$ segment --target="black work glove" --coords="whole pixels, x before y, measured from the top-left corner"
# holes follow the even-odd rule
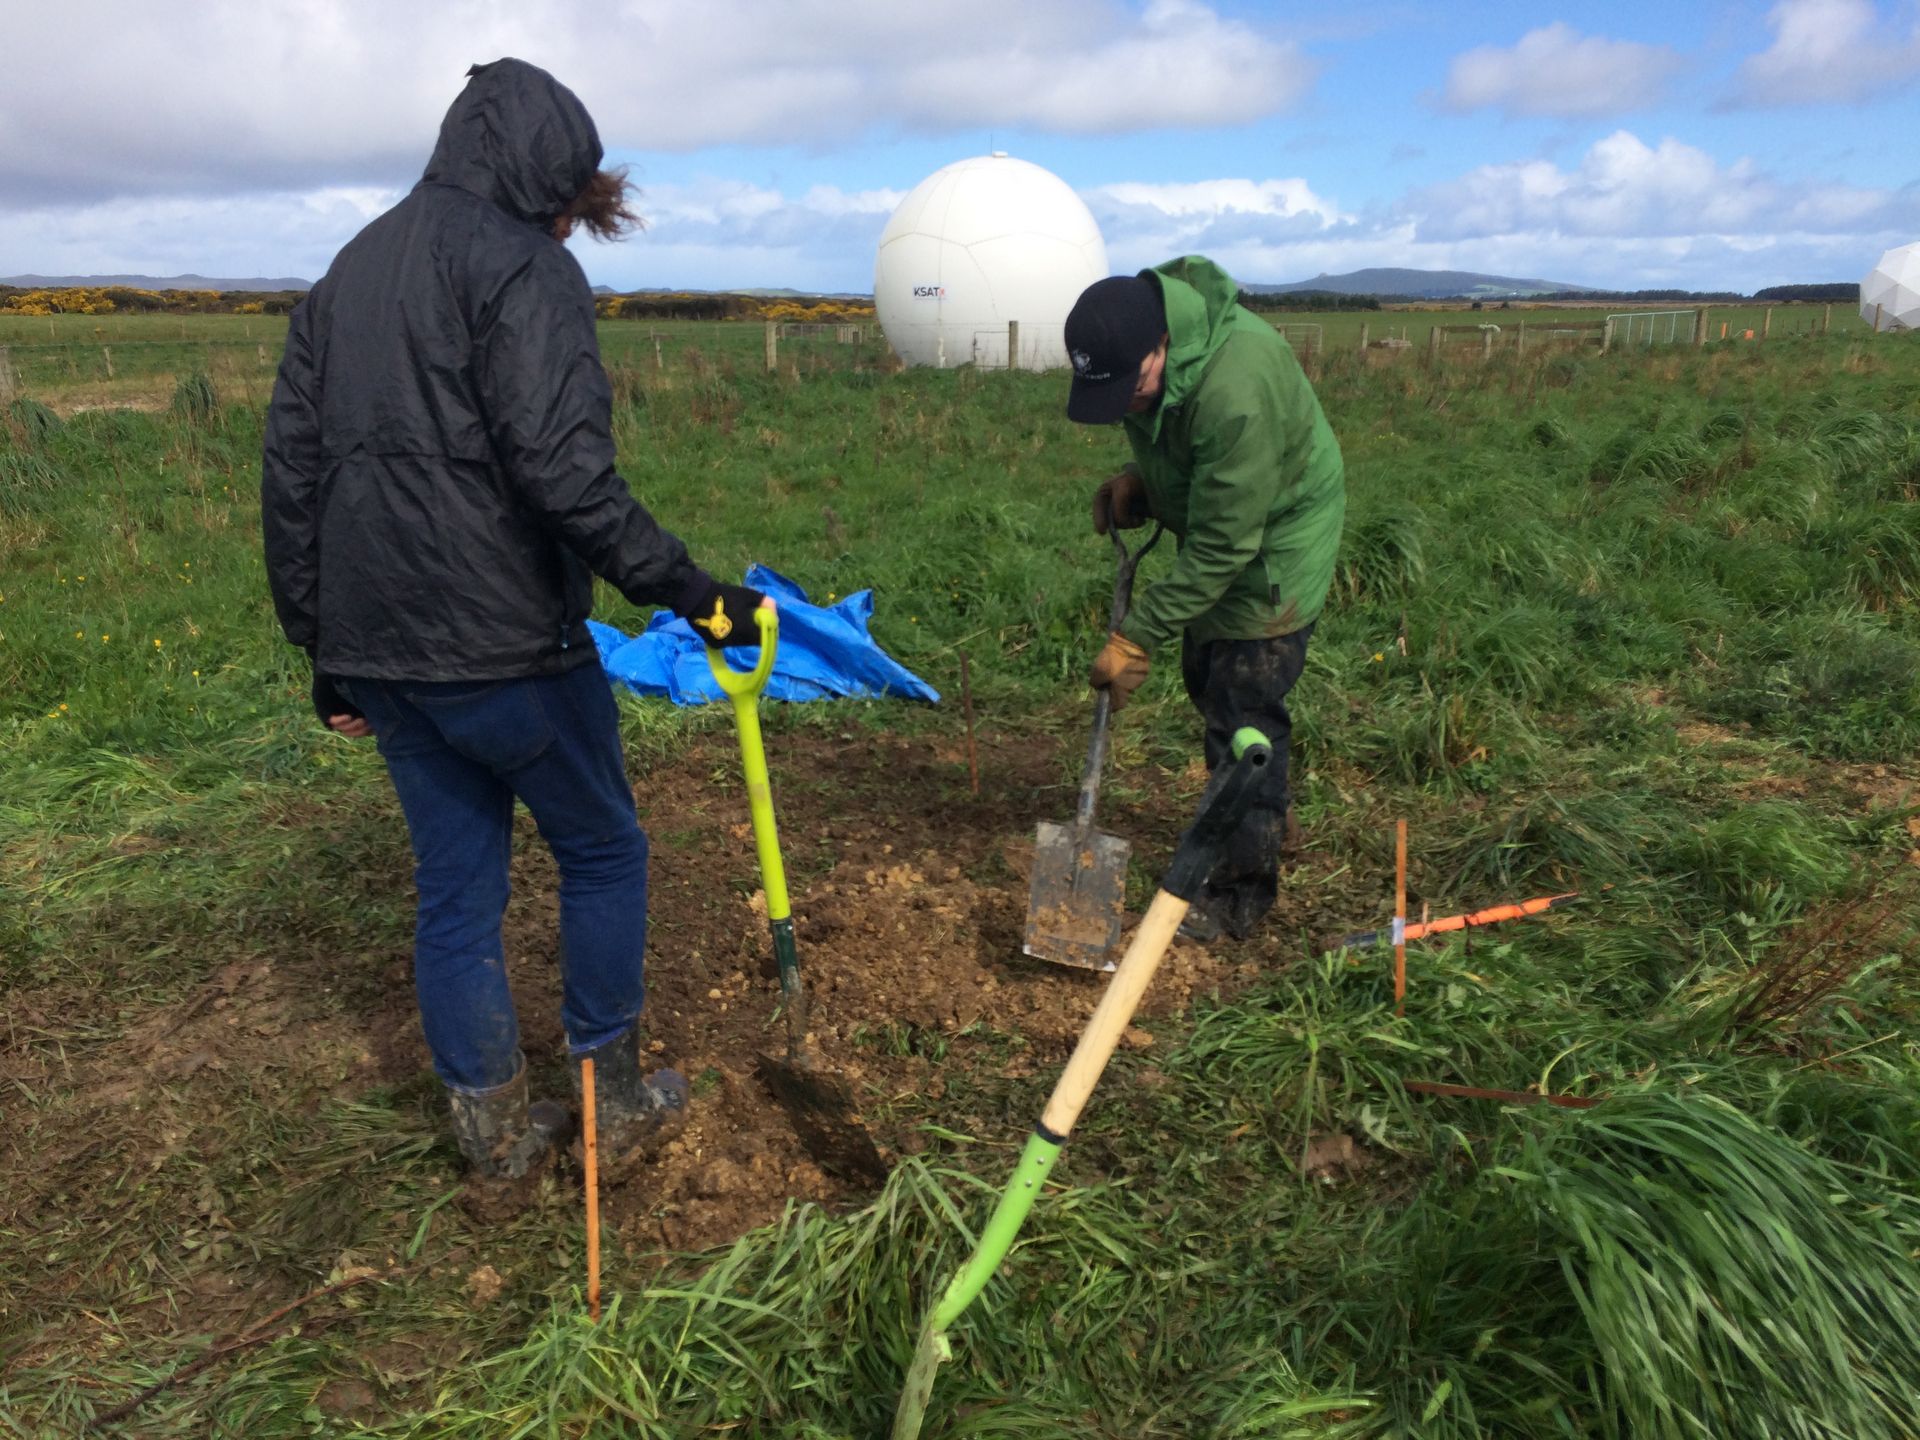
[[[311,692],[314,709],[322,724],[330,728],[330,721],[334,716],[343,715],[364,720],[365,715],[338,690],[332,678],[316,669],[313,675]]]
[[[674,608],[677,614],[688,621],[706,645],[723,648],[759,646],[762,634],[752,614],[766,598],[762,593],[747,587],[725,584],[703,574],[688,588]]]
[[[347,715],[353,718],[365,720],[364,714],[341,694],[332,677],[324,673],[317,666],[316,647],[303,647],[313,667],[311,693],[313,707],[322,724],[330,729],[331,718],[336,715]]]

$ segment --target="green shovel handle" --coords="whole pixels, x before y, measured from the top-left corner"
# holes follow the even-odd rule
[[[775,605],[769,600],[756,609],[753,616],[761,632],[760,657],[752,672],[739,672],[727,665],[719,648],[707,647],[706,658],[717,683],[731,701],[735,712],[757,854],[767,898],[769,921],[776,929],[776,949],[779,950],[779,928],[790,919],[790,904],[780,851],[757,706],[771,674],[777,647],[778,620]],[[781,955],[783,978],[789,966]]]

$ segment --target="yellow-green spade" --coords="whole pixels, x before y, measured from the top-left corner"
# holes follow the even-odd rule
[[[749,673],[728,667],[720,650],[708,646],[706,655],[717,684],[729,698],[735,712],[757,854],[767,902],[769,925],[781,986],[788,1041],[785,1060],[761,1053],[757,1058],[758,1074],[793,1122],[802,1143],[823,1169],[853,1183],[878,1187],[886,1182],[887,1168],[843,1084],[823,1069],[808,1030],[808,999],[803,986],[759,720],[758,703],[772,673],[777,646],[778,620],[774,602],[766,601],[753,614],[761,634],[758,661]]]
[[[917,1440],[939,1365],[953,1355],[946,1331],[977,1297],[1004,1258],[1152,978],[1176,930],[1250,801],[1272,754],[1268,740],[1257,731],[1244,727],[1233,737],[1234,760],[1215,774],[1198,816],[1184,836],[1152,902],[1080,1038],[972,1256],[950,1282],[922,1328],[895,1418],[891,1440]]]

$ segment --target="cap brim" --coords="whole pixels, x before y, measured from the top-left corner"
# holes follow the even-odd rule
[[[1108,424],[1120,421],[1126,416],[1134,394],[1137,376],[1127,375],[1099,383],[1089,383],[1076,378],[1071,384],[1066,409],[1067,416],[1072,421],[1085,424]]]

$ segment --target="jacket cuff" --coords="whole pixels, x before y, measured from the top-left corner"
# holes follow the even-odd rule
[[[1116,632],[1150,655],[1167,637],[1148,615],[1136,611],[1128,615]]]
[[[705,600],[717,587],[717,581],[707,572],[696,566],[670,606],[676,615],[685,618],[701,608]]]

